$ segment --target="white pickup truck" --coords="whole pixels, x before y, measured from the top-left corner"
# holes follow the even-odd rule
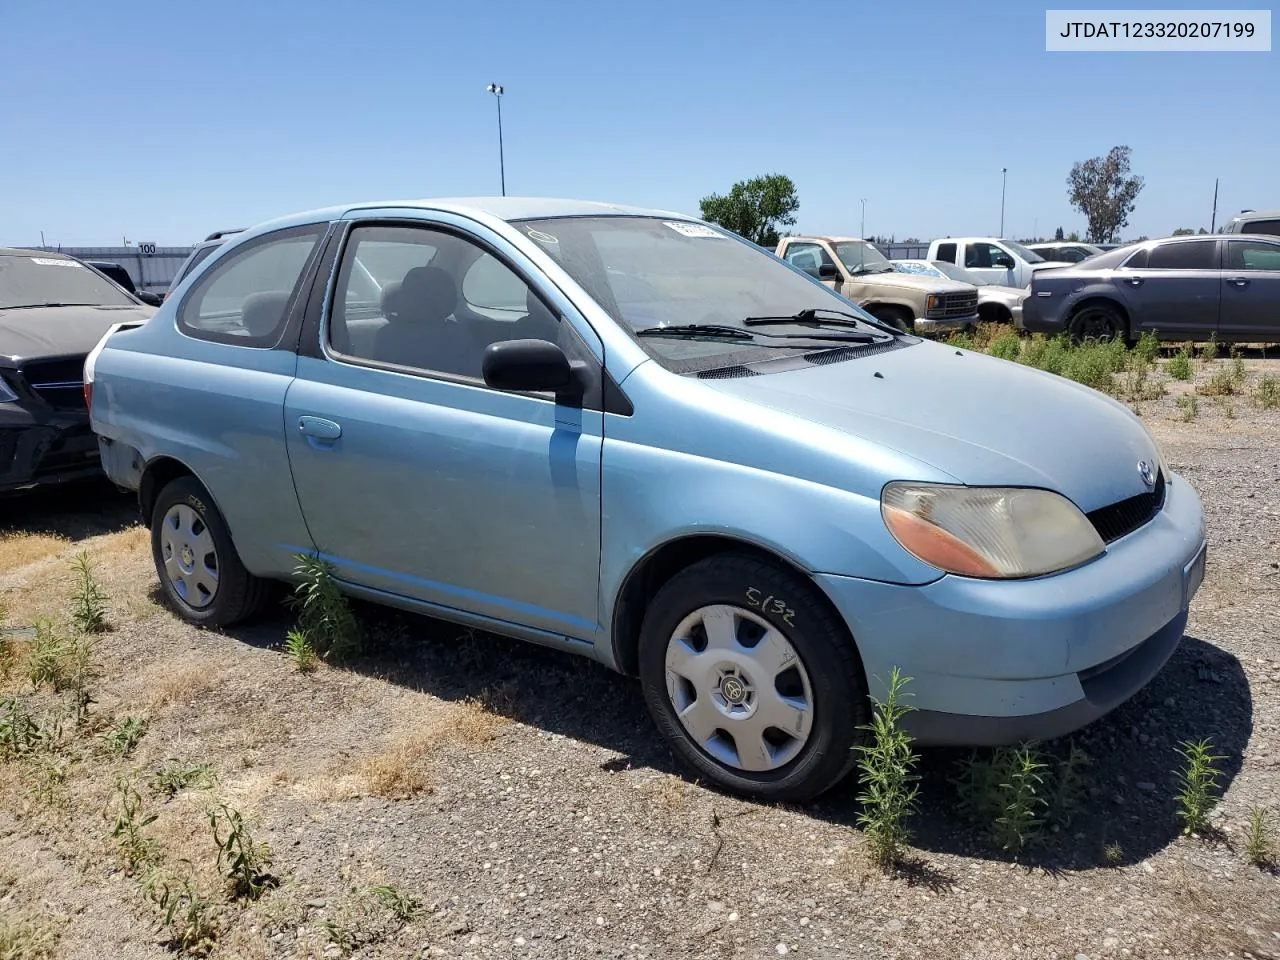
[[[986,237],[971,237],[953,238],[949,237],[932,241],[926,260],[939,260],[955,264],[977,274],[990,282],[1011,287],[1024,288],[1029,287],[1033,273],[1042,269],[1061,268],[1069,264],[1047,261],[1021,244],[1006,239]]]

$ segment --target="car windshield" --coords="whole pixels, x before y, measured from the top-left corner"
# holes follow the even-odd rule
[[[942,277],[942,272],[937,266],[926,261],[911,260],[897,261],[891,261],[897,272],[935,277]]]
[[[720,336],[703,339],[646,336],[637,340],[651,356],[668,368],[685,372],[832,347],[815,341],[770,338],[743,322],[750,317],[789,317],[813,307],[866,317],[858,308],[823,285],[730,233],[701,224],[643,216],[608,216],[526,220],[514,224],[562,266],[623,328],[633,332],[649,328],[691,325],[727,327],[742,330],[742,339]],[[818,334],[814,325],[768,326],[768,334]]]
[[[851,273],[858,274],[892,272],[894,268],[893,264],[871,244],[863,242],[838,242],[833,245],[837,255]]]
[[[981,276],[957,265],[944,261],[935,261],[931,265],[943,275],[951,279],[977,286],[989,285],[993,282]]]
[[[1044,258],[1017,242],[1005,240],[999,241],[1006,247],[1028,263],[1044,262]]]
[[[78,261],[57,257],[42,256],[35,250],[28,255],[0,254],[0,309],[37,307],[49,304],[74,305],[134,306],[136,302],[118,286]]]

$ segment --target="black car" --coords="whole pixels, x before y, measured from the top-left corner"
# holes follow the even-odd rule
[[[74,258],[57,253],[0,248],[0,494],[90,477],[101,473],[97,442],[90,429],[84,396],[83,371],[85,357],[114,323],[149,318],[154,311],[97,272]]]
[[[159,306],[163,301],[162,295],[154,292],[138,290],[131,276],[122,264],[110,261],[87,261],[81,261],[98,271],[144,303],[153,306]]]

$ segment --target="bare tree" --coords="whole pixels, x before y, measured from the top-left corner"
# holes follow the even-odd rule
[[[1142,177],[1130,174],[1130,147],[1116,146],[1104,157],[1097,157],[1074,164],[1067,179],[1070,202],[1084,214],[1088,222],[1087,240],[1094,243],[1114,242],[1121,228],[1126,226],[1144,182]]]

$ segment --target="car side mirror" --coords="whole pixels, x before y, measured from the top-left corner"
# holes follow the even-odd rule
[[[140,291],[135,295],[144,303],[153,306],[160,306],[163,302],[163,296],[154,292],[144,291]]]
[[[1013,269],[1015,265],[1013,260],[1007,256],[993,257],[993,265],[1000,268],[1009,269]]]
[[[485,350],[482,361],[482,373],[486,385],[498,390],[524,392],[554,392],[559,400],[580,399],[585,390],[585,363],[572,362],[558,345],[545,340],[524,339],[503,341],[490,344]]]
[[[820,280],[838,280],[841,276],[838,268],[835,264],[829,263],[822,263],[818,269],[817,275]]]

